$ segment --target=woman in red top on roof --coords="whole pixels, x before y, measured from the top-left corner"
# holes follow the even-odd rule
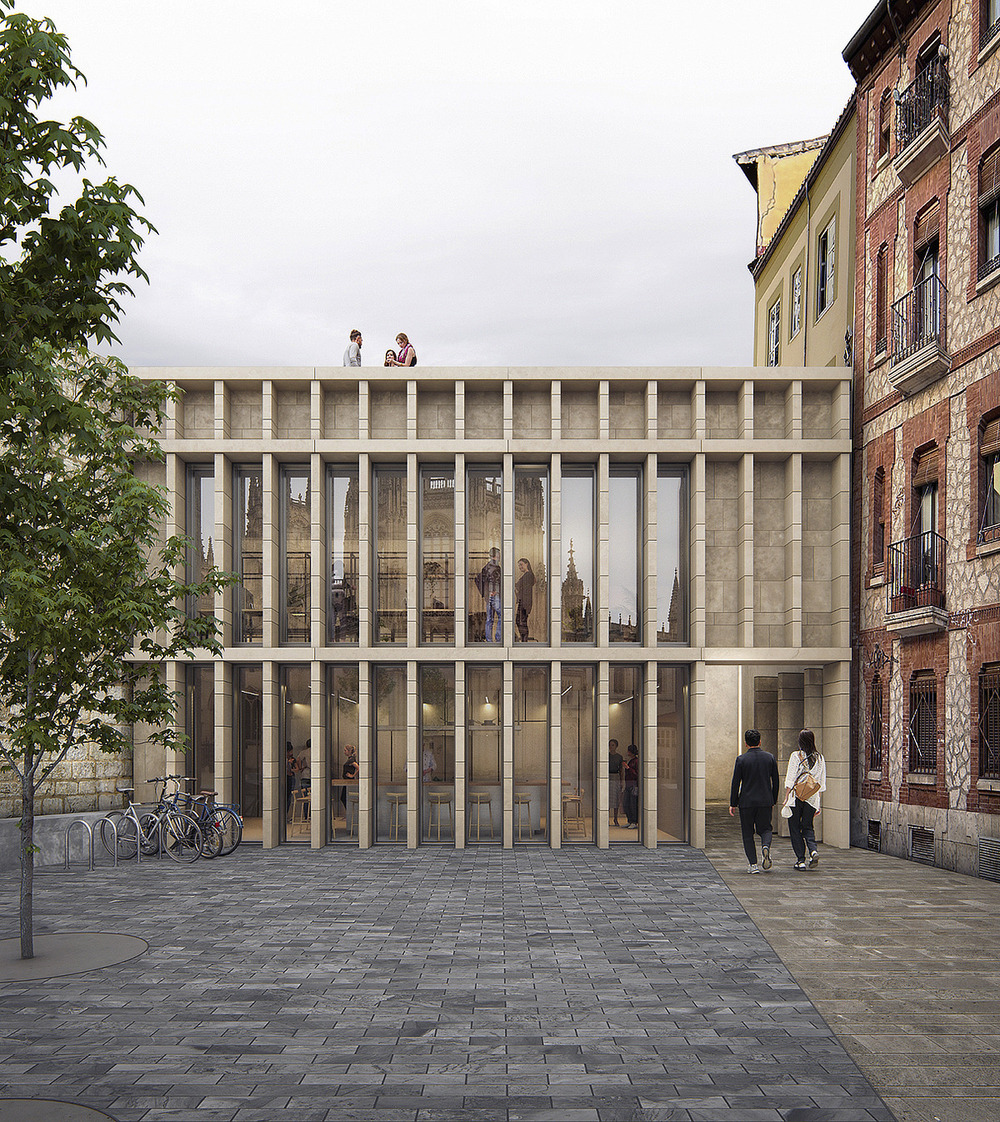
[[[404,333],[399,333],[396,337],[396,341],[400,348],[398,354],[394,360],[390,361],[388,353],[386,357],[386,364],[389,365],[407,367],[416,365],[417,361],[417,357],[413,347]]]

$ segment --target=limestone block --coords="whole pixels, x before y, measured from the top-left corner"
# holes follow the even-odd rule
[[[261,389],[259,385],[251,388],[230,388],[230,435],[232,439],[260,439],[262,430],[262,406]]]
[[[359,402],[357,386],[342,387],[338,385],[325,390],[323,397],[323,434],[325,439],[357,439],[359,432]]]
[[[370,396],[370,437],[380,439],[405,439],[407,434],[407,392],[405,386],[386,389],[372,389]]]
[[[277,435],[278,439],[309,439],[311,435],[310,389],[292,389],[280,387],[276,389],[276,413]]]
[[[802,394],[803,432],[811,439],[832,439],[833,401],[830,390],[816,390],[804,389]]]
[[[417,403],[417,438],[422,439],[454,439],[455,431],[455,395],[450,387],[444,390],[418,390]]]
[[[753,403],[753,431],[755,439],[785,439],[785,390],[763,389],[758,386],[754,388]]]
[[[660,439],[692,439],[692,415],[690,390],[670,390],[661,388],[658,393],[657,406],[657,433]]]
[[[181,400],[183,424],[183,434],[185,439],[214,439],[215,415],[214,387],[210,389],[190,389],[185,391]]]
[[[712,390],[706,392],[705,399],[707,438],[712,439],[736,439],[738,435],[738,424],[737,391],[733,390]]]
[[[467,384],[465,395],[465,434],[468,439],[503,439],[503,394],[501,389],[475,388]]]
[[[562,437],[568,439],[597,439],[599,430],[599,405],[596,389],[577,389],[564,384],[561,391],[562,425]]]
[[[550,389],[542,388],[515,387],[513,398],[513,431],[517,439],[529,438],[547,440],[551,439],[552,395]]]
[[[644,394],[642,390],[625,389],[610,391],[610,434],[612,439],[645,439],[645,409]]]

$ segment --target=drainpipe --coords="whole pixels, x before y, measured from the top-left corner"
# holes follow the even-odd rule
[[[807,214],[806,241],[803,292],[803,366],[808,367],[808,333],[809,313],[808,309],[810,286],[809,268],[811,239],[811,202],[809,192],[808,173],[805,183]]]

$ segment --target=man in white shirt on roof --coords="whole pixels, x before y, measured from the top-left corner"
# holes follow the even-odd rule
[[[343,366],[361,366],[361,348],[363,341],[360,331],[356,330],[351,330],[349,347],[345,350],[343,361]]]

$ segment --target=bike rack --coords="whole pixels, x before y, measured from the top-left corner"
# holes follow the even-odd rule
[[[93,871],[95,864],[94,833],[93,829],[88,821],[84,819],[76,819],[70,823],[66,830],[65,843],[65,853],[64,870],[68,872],[71,868],[70,847],[72,831],[75,826],[82,826],[87,837],[89,853],[87,871]],[[115,865],[117,865],[117,832],[112,822],[111,826],[115,833]]]

